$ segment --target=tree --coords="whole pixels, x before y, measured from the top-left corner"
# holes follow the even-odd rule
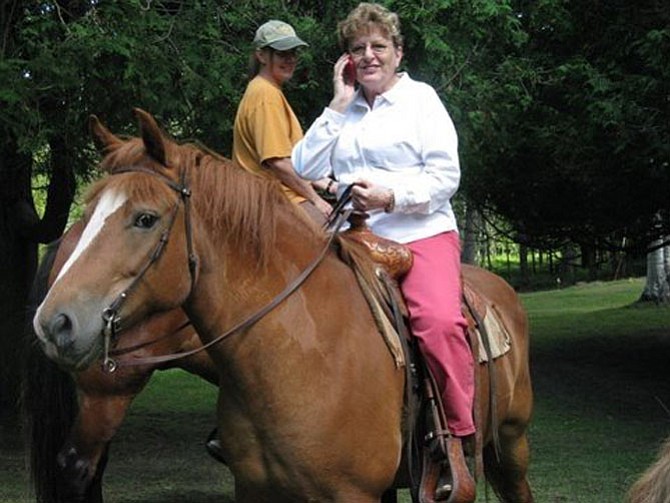
[[[666,304],[670,303],[670,236],[661,236],[652,243],[650,250],[647,254],[647,263],[646,284],[639,300],[641,302],[653,302],[657,304]],[[661,230],[660,225],[657,230]]]
[[[313,45],[290,92],[306,123],[326,101],[331,88],[322,85],[324,75],[330,74],[335,55],[335,18],[355,2],[284,2],[280,0],[242,2],[211,0],[197,2],[149,1],[10,0],[0,3],[0,24],[2,28],[0,71],[0,179],[3,198],[0,204],[0,309],[3,315],[0,325],[0,396],[3,406],[15,404],[19,371],[15,351],[20,345],[27,295],[36,265],[38,245],[56,239],[64,229],[74,195],[75,179],[81,188],[94,176],[97,156],[87,133],[88,115],[97,114],[116,131],[135,133],[131,109],[138,106],[152,112],[170,133],[182,140],[194,139],[226,155],[231,151],[232,129],[237,104],[245,88],[251,40],[258,25],[270,18],[281,18],[293,23]],[[33,203],[31,182],[38,173],[45,176],[48,201],[44,214],[40,218]],[[324,31],[320,23],[333,28]]]
[[[0,309],[3,315],[0,324],[0,382],[2,407],[14,405],[18,393],[19,359],[16,352],[20,346],[28,291],[35,271],[38,244],[55,240],[64,230],[75,191],[75,174],[81,185],[96,174],[93,169],[97,155],[92,148],[86,126],[89,114],[98,114],[117,131],[132,129],[131,107],[138,106],[150,110],[176,135],[198,138],[219,151],[227,149],[237,99],[243,89],[249,34],[255,31],[253,6],[209,1],[196,3],[170,2],[107,2],[67,0],[51,1],[13,0],[0,4],[0,23],[3,35],[0,41],[0,177],[2,196],[0,207]],[[42,173],[47,181],[47,204],[43,216],[38,216],[32,197],[32,179]]]
[[[3,237],[0,243],[0,349],[2,371],[0,382],[0,407],[11,407],[18,397],[20,341],[24,328],[24,314],[28,294],[37,263],[37,243],[50,241],[58,237],[64,228],[74,193],[74,181],[65,136],[56,132],[44,135],[43,149],[49,152],[45,167],[51,173],[45,212],[40,218],[33,204],[31,181],[35,159],[31,154],[26,140],[32,125],[22,116],[20,104],[27,94],[21,86],[7,86],[7,80],[25,81],[24,77],[30,71],[22,64],[24,54],[29,49],[22,44],[21,28],[22,2],[3,3],[0,13],[0,22],[4,35],[0,52],[2,56],[0,106],[2,117],[0,124],[0,231]],[[56,100],[43,100],[41,107],[59,109],[63,103]]]
[[[487,162],[471,174],[468,194],[483,210],[504,216],[521,236],[536,248],[557,249],[569,241],[580,244],[583,258],[592,256],[595,249],[617,248],[625,235],[631,248],[641,251],[655,238],[653,222],[659,211],[666,234],[670,225],[670,213],[667,195],[670,190],[670,149],[668,145],[670,106],[668,95],[670,40],[670,5],[654,0],[645,0],[634,5],[626,2],[514,2],[516,14],[529,38],[521,48],[500,66],[500,107],[493,107],[490,115],[492,130],[485,138],[499,153],[488,150]],[[520,94],[516,106],[512,106],[507,91]],[[495,138],[495,129],[501,132],[502,143]],[[520,69],[513,74],[506,71],[510,68]]]
[[[665,244],[659,239],[653,245],[654,249],[647,254],[647,271],[645,287],[640,298],[640,302],[653,302],[657,304],[665,304],[670,303],[670,245]]]

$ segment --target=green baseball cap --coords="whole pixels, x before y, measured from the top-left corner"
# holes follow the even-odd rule
[[[276,50],[285,51],[293,49],[302,46],[309,46],[304,41],[297,37],[296,33],[292,26],[284,22],[277,20],[270,20],[259,27],[254,37],[253,44],[256,49],[260,49],[268,46]]]

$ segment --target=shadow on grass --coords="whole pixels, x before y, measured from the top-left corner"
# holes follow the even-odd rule
[[[531,369],[535,399],[534,417],[531,426],[531,481],[535,485],[537,501],[555,502],[559,501],[620,503],[626,490],[652,459],[663,439],[670,431],[670,328],[667,314],[624,307],[572,314],[546,312],[535,316],[531,323]]]
[[[548,340],[538,340],[531,344],[531,368],[536,397],[550,397],[558,403],[606,415],[614,415],[623,420],[652,419],[667,420],[670,425],[670,327],[663,329],[638,330],[635,334],[621,334],[609,329],[604,322],[602,332],[594,335],[591,329],[585,336],[579,328],[583,326],[592,326],[608,314],[602,312],[594,315],[575,316],[574,321],[574,331],[570,336]]]

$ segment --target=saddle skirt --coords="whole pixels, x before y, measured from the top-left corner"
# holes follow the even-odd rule
[[[478,349],[476,356],[479,363],[487,363],[489,359],[494,360],[510,351],[511,347],[511,336],[498,310],[495,305],[477,293],[468,282],[467,274],[463,274],[463,295],[462,310],[468,321],[471,337],[477,337],[477,343],[472,345]]]
[[[375,265],[373,276],[360,257],[346,246],[340,248],[340,256],[354,271],[380,331],[397,367],[405,366],[405,358],[400,337],[410,338],[407,323],[408,311],[397,283],[411,268],[413,261],[412,252],[404,245],[375,235],[364,222],[368,215],[354,213],[350,218],[351,227],[340,235],[346,241],[353,242],[361,246]],[[482,364],[505,354],[511,349],[511,337],[495,305],[477,293],[468,280],[467,271],[464,271],[463,278],[462,312],[468,321],[470,342],[478,362]]]

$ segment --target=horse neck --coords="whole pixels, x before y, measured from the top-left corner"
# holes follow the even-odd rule
[[[211,229],[202,228],[198,235],[206,237],[197,242],[200,268],[194,290],[185,308],[205,341],[216,337],[235,324],[255,313],[271,301],[312,263],[326,244],[325,239],[317,235],[295,214],[278,208],[276,227],[276,238],[273,250],[261,264],[258,252],[231,240],[225,232],[215,232]]]
[[[258,441],[279,457],[290,451],[284,441],[292,436],[291,431],[306,431],[315,416],[341,417],[344,409],[356,412],[377,409],[384,419],[389,437],[397,433],[402,406],[404,373],[396,368],[356,282],[353,272],[342,262],[329,253],[302,285],[265,316],[243,331],[236,332],[211,347],[209,352],[220,374],[219,414],[220,428],[228,433],[231,444],[239,438],[244,452],[257,444],[250,440],[249,430],[259,435]],[[214,236],[198,246],[202,252],[199,277],[192,295],[185,307],[204,343],[212,341],[265,306],[318,257],[326,243],[325,237],[314,234],[294,216],[281,214],[277,224],[276,248],[265,268],[258,269],[255,258],[226,242],[224,236]],[[296,413],[295,395],[309,405],[309,412],[302,416]],[[324,391],[329,397],[337,396],[337,400],[323,400]]]

